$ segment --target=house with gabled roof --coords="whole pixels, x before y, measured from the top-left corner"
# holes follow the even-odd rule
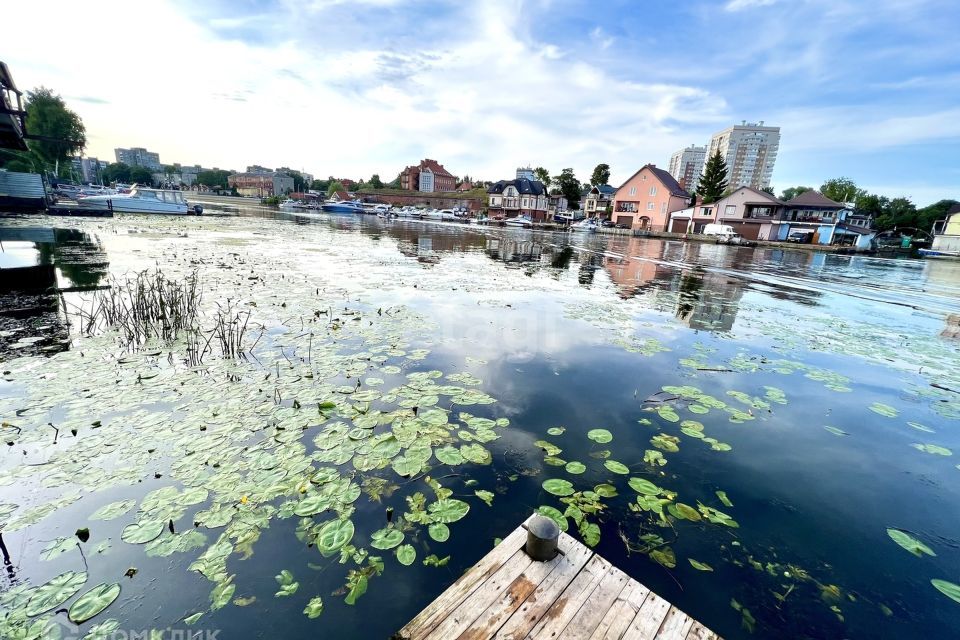
[[[667,170],[657,168],[655,164],[647,164],[634,174],[616,190],[612,200],[613,208],[611,219],[616,224],[639,230],[666,231],[670,213],[688,207],[690,196]]]
[[[611,203],[617,189],[607,184],[602,185],[593,185],[584,195],[582,202],[582,206],[585,217],[590,218],[596,217],[600,219],[610,219],[610,215],[607,210]]]
[[[456,188],[456,177],[435,160],[427,158],[421,161],[418,165],[406,167],[400,175],[400,183],[401,189],[424,192],[453,192]]]
[[[769,240],[776,241],[780,232],[781,218],[785,203],[768,193],[749,186],[742,186],[712,204],[714,213],[714,222],[731,226],[736,233],[749,240]]]
[[[525,178],[519,178],[514,180],[501,180],[494,184],[487,190],[488,196],[488,214],[495,219],[504,219],[516,217],[520,215],[528,215],[533,221],[540,222],[547,221],[549,209],[549,199],[546,188],[542,182]]]

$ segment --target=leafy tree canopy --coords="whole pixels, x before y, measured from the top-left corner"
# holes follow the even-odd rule
[[[130,182],[148,186],[153,185],[153,177],[151,171],[144,167],[136,166],[129,169],[129,176]]]
[[[101,176],[103,183],[130,183],[130,167],[124,163],[111,163],[102,171]]]
[[[538,167],[534,170],[534,174],[537,180],[544,184],[547,189],[551,186],[552,180],[548,170],[543,167]]]
[[[332,195],[337,191],[346,191],[346,189],[342,183],[338,181],[334,180],[328,183],[327,194],[328,197]]]
[[[228,189],[228,178],[231,172],[217,169],[200,172],[197,176],[197,183],[204,186],[211,188],[219,187],[223,189]]]
[[[610,168],[608,164],[603,163],[597,165],[594,169],[591,176],[590,183],[594,186],[606,185],[610,176]]]
[[[43,136],[44,140],[30,140],[27,145],[48,168],[54,168],[65,162],[73,155],[81,153],[86,143],[85,128],[79,116],[67,107],[63,99],[51,90],[43,87],[28,92],[25,108],[27,113],[26,122],[27,131],[30,135]]]
[[[796,186],[785,189],[782,191],[780,199],[784,201],[789,201],[801,194],[812,190],[812,187],[802,186]]]
[[[572,168],[564,168],[560,175],[554,177],[552,180],[558,187],[560,191],[567,199],[569,208],[576,210],[579,206],[581,191],[581,183],[575,176]]]
[[[373,174],[370,179],[368,184],[371,188],[378,189],[383,189],[384,185],[378,174]]]
[[[841,177],[828,180],[820,187],[820,192],[828,198],[840,203],[855,202],[860,196],[865,195],[865,191],[859,188],[854,181],[846,177]]]

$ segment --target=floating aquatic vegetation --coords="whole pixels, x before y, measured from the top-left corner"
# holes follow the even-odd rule
[[[602,444],[608,443],[612,441],[613,437],[610,431],[606,429],[601,429],[592,429],[587,433],[587,437],[595,442]]]
[[[935,455],[944,456],[952,456],[952,451],[949,449],[938,445],[930,444],[913,443],[911,446],[916,449],[923,452]]]
[[[824,429],[833,434],[837,436],[846,436],[850,434],[837,427],[831,426],[824,426]]]
[[[71,621],[78,624],[85,622],[99,614],[115,601],[121,592],[121,586],[117,583],[111,584],[100,584],[79,597],[69,608],[68,616]]]
[[[875,402],[868,407],[873,412],[883,416],[892,418],[897,416],[899,413],[897,409],[884,403]]]
[[[934,556],[937,554],[929,547],[911,535],[899,529],[888,528],[887,533],[892,540],[905,549],[918,557],[922,557],[923,554]]]
[[[691,558],[688,558],[689,563],[696,569],[700,571],[711,572],[714,570],[709,564],[703,563]]]
[[[932,579],[931,584],[940,592],[956,602],[960,603],[960,585],[941,579]]]

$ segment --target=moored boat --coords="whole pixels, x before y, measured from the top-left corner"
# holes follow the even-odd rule
[[[533,222],[532,219],[525,215],[521,215],[513,218],[509,218],[503,223],[507,226],[523,227],[527,228],[532,226]]]
[[[179,215],[200,214],[203,210],[200,205],[189,205],[182,191],[135,187],[128,193],[121,193],[79,197],[76,201],[81,208],[102,209],[110,209],[114,212],[125,213],[146,213]]]
[[[570,225],[569,230],[573,232],[596,232],[597,228],[596,222],[594,218],[588,218]]]
[[[361,214],[365,213],[362,203],[353,201],[327,201],[322,206],[322,210],[329,213],[346,213]]]

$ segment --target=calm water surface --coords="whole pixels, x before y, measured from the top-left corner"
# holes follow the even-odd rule
[[[430,349],[424,359],[403,367],[407,371],[470,372],[496,403],[444,409],[510,421],[490,443],[491,465],[436,466],[435,475],[472,509],[442,544],[408,531],[418,559],[407,568],[383,550],[385,569],[353,607],[338,593],[350,568],[297,540],[298,518],[272,518],[245,560],[236,552],[226,562],[239,596],[257,601],[206,613],[192,629],[221,629],[219,638],[388,638],[538,506],[567,507],[541,487],[546,478],[568,479],[578,491],[611,482],[618,492],[591,521],[601,528],[596,552],[725,637],[871,638],[954,637],[960,618],[960,605],[931,587],[930,579],[960,580],[960,435],[960,361],[953,314],[960,313],[960,263],[898,260],[618,237],[564,234],[316,215],[290,215],[241,206],[234,216],[168,220],[132,216],[70,223],[107,258],[114,277],[158,266],[173,272],[197,267],[213,301],[221,288],[241,294],[264,324],[263,357],[238,375],[279,369],[302,319],[336,312],[293,292],[295,283],[374,315],[403,306],[419,317],[409,349]],[[84,564],[76,553],[41,561],[49,541],[89,525],[92,543],[111,539],[109,554],[86,553],[88,584],[120,581],[124,590],[116,603],[80,630],[111,617],[124,629],[183,628],[182,618],[207,607],[212,583],[186,568],[203,549],[156,558],[119,538],[135,512],[111,521],[87,521],[92,511],[115,500],[136,499],[170,483],[171,459],[150,459],[136,481],[87,492],[38,522],[3,534],[11,562],[0,588],[39,583]],[[84,375],[80,370],[60,371],[57,362],[68,357],[106,358],[106,341],[76,336],[68,351],[45,359],[25,374],[10,373],[0,389],[5,411],[25,407],[57,377]],[[729,515],[739,527],[671,517],[667,526],[650,512],[633,512],[638,494],[626,484],[631,477],[646,478],[695,508],[700,503]],[[382,476],[397,486],[378,502],[362,494],[352,514],[358,547],[385,523],[385,508],[405,512],[407,495],[432,492],[422,481],[400,478],[388,468],[356,476]],[[0,501],[25,509],[70,492],[70,483],[52,482],[38,493],[29,482],[0,482]],[[25,462],[40,464],[73,446],[67,438],[54,446],[3,447],[0,471],[9,474]],[[750,416],[740,420],[721,408],[695,414],[678,388],[715,398]],[[659,565],[640,549],[647,534],[658,535],[675,556],[675,568]],[[890,540],[888,527],[907,531],[936,553],[917,557]],[[681,430],[667,406],[730,450],[719,450]],[[289,569],[301,585],[295,595],[277,599],[273,575]],[[543,441],[559,447],[555,457],[587,467],[581,475],[544,463]],[[324,612],[313,621],[301,613],[310,597],[323,596]],[[612,443],[595,443],[585,435],[595,427],[610,430]],[[428,553],[451,557],[443,568],[422,565]],[[493,491],[492,507],[474,497],[476,488]],[[608,458],[631,469],[623,476],[603,465]],[[665,466],[643,462],[648,451],[661,452]],[[310,452],[319,427],[306,431],[301,441]],[[166,411],[175,412],[186,396],[171,395]],[[675,438],[673,447],[651,443],[659,435]],[[41,226],[37,219],[12,222],[14,228]],[[107,406],[90,407],[91,420],[110,411]],[[689,559],[710,565],[712,572],[695,570]],[[3,369],[21,371],[12,353]],[[733,507],[722,505],[716,491],[724,491]],[[138,569],[133,579],[121,577],[130,566]],[[175,524],[190,529],[189,514]],[[936,445],[941,454],[913,446]]]

